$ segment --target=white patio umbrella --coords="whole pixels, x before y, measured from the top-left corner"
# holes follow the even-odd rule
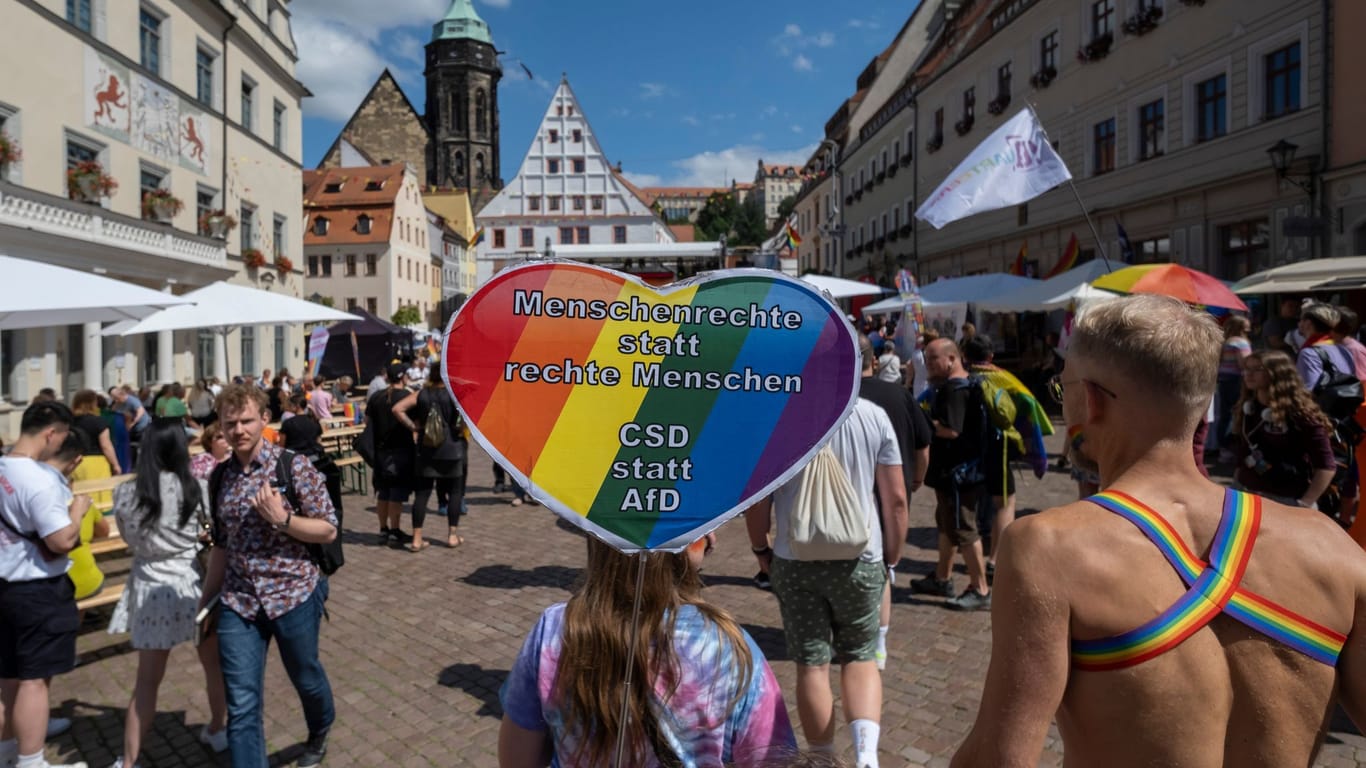
[[[181,296],[194,304],[167,308],[130,325],[121,323],[103,331],[104,335],[130,335],[156,332],[206,328],[225,337],[232,330],[245,325],[281,325],[362,319],[355,315],[283,294],[219,281]],[[215,358],[215,375],[226,379],[226,360]]]
[[[185,304],[193,300],[98,275],[39,262],[0,255],[0,330],[5,330],[141,319],[168,307]]]
[[[860,296],[879,295],[892,291],[870,283],[829,276],[814,274],[803,275],[799,278],[819,289],[828,292],[835,300]]]

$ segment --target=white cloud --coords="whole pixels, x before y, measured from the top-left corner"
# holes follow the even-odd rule
[[[798,71],[810,71],[814,68],[811,60],[800,51],[811,48],[830,48],[836,43],[834,32],[822,31],[812,35],[804,34],[800,26],[794,23],[787,23],[781,33],[771,41],[780,56],[786,58],[795,56],[792,60],[793,67]]]
[[[791,131],[795,134],[802,134],[803,130],[801,126],[795,125],[791,125]]]
[[[797,24],[789,23],[784,27],[784,36],[801,38],[801,29]]]
[[[777,114],[778,108],[774,105],[768,105],[763,109],[760,116],[766,118],[771,117]]]
[[[825,48],[833,46],[835,42],[835,37],[833,33],[828,31],[824,31],[812,38],[811,42],[818,47]]]
[[[420,64],[425,61],[424,42],[415,36],[407,33],[401,33],[394,38],[392,46],[400,58]]]
[[[797,71],[812,71],[814,68],[812,61],[803,54],[798,54],[792,61],[793,69]]]
[[[872,20],[867,20],[855,18],[850,20],[846,23],[848,27],[856,29],[863,29],[874,30],[880,28],[879,22]]]
[[[750,136],[751,141],[758,142],[764,140],[765,134],[761,132],[756,132]]]
[[[301,53],[296,75],[315,95],[304,101],[304,110],[308,115],[333,120],[345,120],[352,114],[386,65],[368,41],[350,30],[303,14],[296,14],[292,27]]]
[[[775,150],[753,145],[739,145],[722,150],[704,152],[670,163],[678,172],[667,179],[667,186],[728,186],[731,180],[746,182],[752,180],[760,157],[768,164],[804,164],[816,149],[816,144],[789,150]]]
[[[667,88],[663,83],[643,82],[639,85],[642,89],[640,97],[643,99],[650,99],[659,98],[665,95]]]
[[[623,171],[623,175],[632,183],[639,187],[656,187],[663,186],[662,181],[662,177],[656,174],[638,173]]]
[[[441,18],[449,6],[449,0],[389,0],[383,3],[372,0],[295,0],[289,5],[296,27],[301,22],[318,22],[327,21],[333,25],[346,27],[358,36],[370,41],[374,40],[385,30],[414,25],[430,27],[432,23]],[[301,53],[306,49],[300,44]]]
[[[697,127],[701,125],[701,121],[694,115],[686,115],[681,118],[685,124],[693,127]]]

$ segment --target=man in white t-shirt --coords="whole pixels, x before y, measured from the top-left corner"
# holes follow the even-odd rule
[[[58,401],[31,404],[21,419],[21,435],[8,455],[0,459],[0,703],[0,725],[4,734],[0,744],[0,766],[23,768],[49,768],[44,756],[49,707],[49,681],[52,676],[70,671],[75,665],[76,638],[79,622],[72,583],[65,573],[71,564],[66,554],[79,545],[80,520],[91,505],[89,496],[76,496],[69,506],[60,477],[43,465],[60,447],[75,421],[70,409]],[[86,768],[82,762],[64,768]]]
[[[779,598],[788,652],[796,663],[798,709],[804,734],[813,752],[834,752],[835,714],[829,676],[831,660],[841,665],[841,694],[856,753],[856,768],[878,768],[877,748],[882,702],[881,678],[876,663],[880,600],[887,581],[887,568],[898,563],[908,524],[907,499],[899,445],[888,414],[873,402],[860,398],[846,420],[832,436],[830,446],[862,503],[869,536],[868,544],[856,560],[798,561],[788,545],[790,517],[801,487],[801,473],[775,491],[771,500],[761,501],[745,513],[753,550],[762,567],[770,572],[773,592]],[[776,531],[771,548],[767,540],[772,517],[776,516]],[[874,499],[875,480],[881,503],[881,521]],[[883,530],[896,534],[883,537]]]
[[[427,380],[428,374],[428,363],[426,357],[422,355],[418,355],[414,360],[413,364],[407,369],[406,374],[407,386],[412,389],[419,389],[424,385]]]

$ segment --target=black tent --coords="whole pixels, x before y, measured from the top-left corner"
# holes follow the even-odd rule
[[[342,321],[329,327],[329,339],[319,366],[319,373],[330,380],[345,375],[353,376],[357,386],[363,386],[392,360],[410,354],[414,333],[359,308],[346,310],[364,319]],[[355,357],[353,353],[351,337],[354,331],[361,373],[357,376]]]

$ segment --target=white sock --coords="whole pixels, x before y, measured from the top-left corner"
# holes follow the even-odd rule
[[[877,751],[880,728],[878,723],[864,719],[855,719],[850,724],[850,730],[856,753],[855,765],[859,768],[879,768]]]
[[[889,628],[888,626],[880,626],[878,631],[877,648],[877,652],[885,656],[886,654],[886,641]]]
[[[41,752],[30,755],[19,755],[16,764],[17,768],[48,768],[49,765],[45,759],[44,752],[40,751]]]

